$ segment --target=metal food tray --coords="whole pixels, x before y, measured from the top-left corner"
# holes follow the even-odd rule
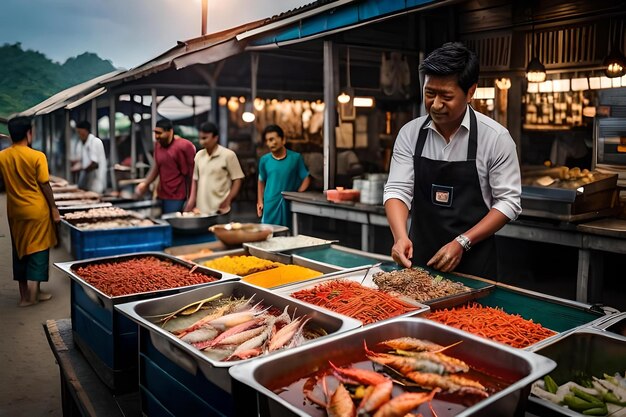
[[[606,332],[612,337],[618,338],[626,341],[626,312],[621,312],[623,313],[618,313],[609,315],[597,320],[593,323],[591,325],[592,328]]]
[[[344,271],[344,269],[336,266],[314,261],[304,258],[291,256],[277,253],[261,251],[256,255],[251,255],[246,247],[241,249],[237,249],[218,252],[196,259],[193,262],[200,264],[210,260],[220,258],[224,256],[247,256],[249,255],[258,257],[258,258],[282,263],[286,265],[296,265],[311,269],[322,273],[323,275],[317,278],[328,276],[328,274],[333,274]]]
[[[327,240],[304,235],[296,235],[298,236],[273,237],[261,242],[251,242],[243,243],[243,246],[253,255],[257,256],[256,254],[262,251],[264,252],[283,253],[299,249],[308,248],[313,248],[328,247],[336,241],[332,240]],[[308,245],[304,245],[281,248],[273,249],[268,249],[268,247],[273,242],[280,241],[284,239],[294,238],[300,236],[310,240],[314,244]]]
[[[439,308],[446,308],[462,304],[466,302],[471,301],[487,294],[495,287],[495,283],[490,281],[477,278],[471,278],[467,276],[450,276],[450,274],[445,274],[448,279],[459,281],[468,287],[470,291],[454,295],[447,296],[424,301],[418,301],[407,296],[401,296],[400,298],[406,301],[428,305],[430,309]],[[277,288],[278,291],[287,291],[290,293],[303,289],[311,288],[321,282],[330,278],[337,278],[353,280],[368,288],[379,289],[373,280],[374,275],[379,272],[385,272],[385,263],[380,265],[357,267],[344,270],[345,271],[322,277],[314,278],[297,283],[285,285]]]
[[[310,289],[320,284],[333,280],[350,280],[360,283],[364,286],[370,288],[377,289],[376,285],[371,282],[371,276],[373,268],[369,266],[357,267],[341,271],[324,276],[310,279],[296,283],[280,286],[273,289],[275,293],[280,294],[295,300],[297,300],[290,295],[300,290]],[[381,321],[386,321],[400,317],[406,317],[415,316],[427,313],[430,309],[430,307],[413,299],[403,296],[396,296],[396,298],[417,307],[416,310],[397,316],[386,319]],[[321,306],[315,306],[328,311],[333,311]],[[370,279],[370,285],[366,285],[366,279]]]
[[[237,275],[228,274],[181,260],[173,256],[160,252],[140,252],[138,253],[96,258],[79,261],[73,261],[58,263],[54,263],[54,266],[64,272],[74,281],[80,285],[90,299],[98,305],[110,311],[113,311],[113,305],[147,298],[165,295],[169,293],[183,291],[201,286],[212,284],[217,281],[187,286],[146,292],[119,296],[111,296],[104,293],[100,290],[86,281],[75,272],[78,268],[96,264],[111,263],[120,262],[143,257],[154,257],[158,259],[180,265],[190,270],[195,268],[194,272],[210,276],[215,278],[219,281],[239,279]]]
[[[592,305],[582,303],[553,296],[505,284],[496,283],[489,290],[481,293],[473,300],[482,306],[498,308],[509,314],[518,314],[525,319],[531,320],[557,333],[525,348],[523,350],[535,351],[545,345],[553,342],[572,332],[589,326],[601,319],[603,314],[594,310]],[[453,307],[454,306],[438,305],[430,305],[432,312],[437,309]],[[429,314],[425,314],[426,319]]]
[[[570,333],[565,337],[543,346],[535,352],[556,362],[557,366],[550,374],[557,384],[561,385],[574,379],[574,372],[582,372],[587,375],[600,377],[605,373],[612,375],[616,372],[624,373],[626,361],[626,338],[594,327],[588,327]],[[563,415],[575,417],[580,417],[582,414],[544,399],[531,395],[528,410],[538,415],[546,415],[546,411],[553,413],[549,415]],[[613,323],[614,318],[606,323]]]
[[[262,417],[303,416],[326,416],[322,409],[309,407],[305,412],[301,396],[294,396],[292,404],[268,388],[278,381],[284,386],[328,367],[329,360],[339,367],[354,362],[354,351],[362,352],[364,340],[369,347],[388,339],[408,336],[429,340],[445,346],[464,341],[445,352],[465,361],[474,368],[508,376],[514,381],[511,385],[465,409],[458,404],[433,402],[433,406],[439,408],[438,415],[442,417],[450,414],[450,408],[455,408],[454,415],[461,417],[473,416],[490,417],[512,416],[524,409],[532,382],[550,372],[557,365],[552,360],[530,352],[514,349],[465,332],[420,318],[403,318],[379,323],[346,333],[329,337],[276,355],[232,367],[229,372],[233,378],[256,390]],[[426,403],[419,408],[424,411],[429,407]]]
[[[300,257],[339,266],[345,268],[351,268],[370,265],[381,262],[388,266],[395,264],[392,257],[363,251],[347,247],[332,243],[333,244],[314,247],[296,249],[283,252],[289,254],[295,257]]]
[[[311,318],[310,323],[323,328],[330,334],[348,331],[360,327],[361,322],[296,300],[284,297],[262,288],[239,281],[228,281],[174,295],[143,301],[136,301],[115,306],[117,310],[149,331],[151,341],[158,350],[170,360],[191,374],[196,375],[198,368],[210,382],[215,384],[227,392],[231,393],[231,381],[228,375],[228,369],[236,364],[257,360],[260,358],[251,358],[235,362],[219,361],[207,357],[199,350],[148,320],[144,317],[167,313],[199,300],[221,293],[226,297],[231,296],[253,298],[267,306],[271,305],[282,310],[287,306],[290,314],[299,316],[306,315]],[[267,358],[276,355],[278,352],[266,354]],[[305,345],[314,342],[309,340]]]

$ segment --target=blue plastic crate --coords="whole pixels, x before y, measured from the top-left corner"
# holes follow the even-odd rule
[[[74,341],[92,367],[107,386],[118,393],[129,392],[137,390],[138,380],[138,370],[137,363],[138,347],[137,324],[115,311],[112,312],[90,298],[79,283],[71,281],[71,316]]]
[[[150,339],[150,331],[140,327],[140,348],[139,375],[142,413],[152,417],[153,412],[160,416],[213,416],[218,417],[233,416],[235,407],[233,396],[208,380],[200,370],[192,374],[177,365],[159,352]]]
[[[117,393],[124,393],[138,390],[138,327],[136,323],[115,309],[115,304],[158,297],[182,292],[192,289],[213,284],[212,282],[113,297],[106,295],[76,274],[78,268],[94,264],[106,263],[148,256],[182,265],[190,270],[195,267],[197,273],[202,273],[216,278],[218,282],[231,279],[236,276],[225,274],[202,267],[198,267],[169,255],[157,252],[145,252],[136,254],[118,255],[74,262],[58,263],[54,265],[68,274],[71,279],[71,308],[72,330],[75,343],[101,379],[110,389]]]
[[[61,228],[69,229],[71,255],[78,260],[91,258],[149,251],[160,251],[172,245],[172,229],[168,222],[160,220],[153,220],[156,224],[152,226],[131,227],[111,229],[89,230],[82,230],[63,219]]]

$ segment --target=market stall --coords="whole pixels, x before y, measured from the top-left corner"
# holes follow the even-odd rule
[[[507,381],[502,394],[492,387],[485,402],[475,397],[468,413],[509,412],[539,407],[538,416],[546,405],[536,401],[527,402],[532,383],[560,365],[532,352],[551,351],[551,347],[572,334],[602,333],[593,337],[604,337],[604,328],[623,333],[615,319],[590,305],[541,294],[474,277],[440,273],[430,270],[405,270],[377,254],[346,248],[331,242],[299,235],[246,244],[241,249],[217,251],[194,261],[198,263],[218,261],[210,265],[217,274],[227,274],[226,269],[240,265],[238,258],[251,257],[249,250],[268,250],[269,265],[263,268],[277,269],[276,258],[295,264],[307,260],[306,266],[327,267],[334,264],[337,272],[310,279],[304,275],[300,283],[270,284],[276,277],[261,277],[253,285],[239,280],[219,281],[198,289],[184,288],[168,292],[152,291],[132,296],[108,296],[81,277],[84,268],[134,259],[138,254],[59,264],[72,278],[72,325],[73,341],[102,380],[115,392],[136,394],[134,401],[144,415],[177,415],[202,414],[247,416],[259,412],[263,416],[285,415],[284,407],[290,410],[287,415],[324,415],[314,403],[300,399],[279,398],[267,390],[273,380],[288,381],[276,373],[267,374],[269,379],[256,380],[257,368],[267,366],[285,370],[291,369],[264,364],[272,358],[323,357],[318,351],[336,352],[331,359],[338,366],[349,366],[347,360],[364,340],[374,348],[378,341],[392,337],[413,336],[446,346],[463,339],[462,349],[449,349],[474,366],[501,367],[503,355],[513,355],[503,362],[521,360],[528,373]],[[329,342],[311,340],[299,347],[285,338],[282,349],[257,357],[274,337],[270,331],[264,337],[264,325],[268,319],[279,329],[288,327],[275,321],[295,320],[292,331],[314,334],[316,326],[325,327]],[[232,324],[217,329],[213,335],[208,329],[230,316],[226,313],[214,314],[222,299],[228,305],[236,300],[250,300],[247,319],[235,312]],[[100,315],[112,324],[111,334],[96,336],[92,327],[81,325],[85,312],[100,322]],[[476,342],[484,349],[494,349],[492,362],[487,365],[465,351]],[[391,302],[408,308],[393,315],[376,316],[375,310],[383,305],[383,293],[386,305]],[[138,324],[135,342],[129,344],[126,331],[115,325],[124,322]],[[323,287],[332,284],[331,298],[314,301],[303,293],[324,292]],[[472,318],[472,326],[460,325],[454,314],[457,309],[463,317]],[[263,259],[244,262],[253,274],[261,267]],[[355,307],[338,310],[329,303],[342,299]],[[625,341],[611,341],[618,353],[623,356]],[[122,366],[124,361],[137,355],[140,361],[133,367]],[[239,342],[217,341],[242,333]],[[502,321],[496,332],[483,329],[494,325],[494,320]],[[605,372],[624,372],[612,365],[601,369]],[[111,351],[94,356],[103,346],[113,346]],[[300,368],[303,376],[309,372],[306,366]],[[134,379],[139,385],[123,386]],[[103,367],[112,358],[119,361]]]

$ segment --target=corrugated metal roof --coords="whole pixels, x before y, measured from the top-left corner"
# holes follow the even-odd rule
[[[184,41],[179,41],[177,45],[164,53],[149,61],[108,80],[106,84],[113,84],[137,79],[163,70],[172,67],[179,70],[190,64],[215,62],[237,53],[242,52],[245,48],[245,43],[239,44],[236,40],[236,35],[243,32],[262,26],[266,20],[258,20],[234,28]]]
[[[314,7],[280,20],[276,20],[261,27],[237,35],[238,40],[249,40],[249,50],[256,48],[262,49],[271,45],[275,47],[293,43],[301,42],[374,22],[407,13],[456,2],[457,0],[337,0],[333,2],[327,2],[319,7]]]
[[[25,116],[31,116],[45,114],[65,106],[73,99],[80,94],[89,93],[100,85],[99,84],[123,72],[123,70],[116,70],[100,76],[76,85],[68,88],[57,93],[38,104],[18,114]]]

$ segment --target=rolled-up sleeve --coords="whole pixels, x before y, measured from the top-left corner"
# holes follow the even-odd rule
[[[414,184],[414,166],[413,157],[415,144],[413,138],[415,120],[404,126],[400,131],[396,139],[393,150],[388,179],[385,185],[383,201],[385,202],[390,199],[396,199],[400,200],[410,209],[412,204]]]
[[[492,194],[492,208],[496,208],[511,220],[515,220],[522,211],[521,204],[521,176],[515,143],[508,132],[499,135],[498,139],[495,143],[494,156],[490,164],[489,171],[489,182]]]

